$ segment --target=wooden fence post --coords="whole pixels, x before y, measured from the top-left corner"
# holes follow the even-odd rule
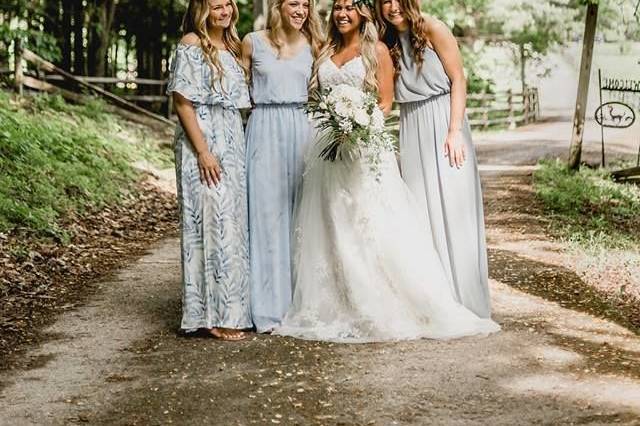
[[[526,87],[523,92],[523,97],[524,119],[524,123],[527,124],[530,122],[531,105],[530,98],[530,90]]]
[[[14,41],[14,85],[15,89],[19,96],[23,96],[23,90],[24,72],[22,64],[23,62],[23,54],[22,43],[20,39],[16,38]]]
[[[485,96],[485,90],[483,87],[482,94],[481,106],[483,109],[482,117],[483,121],[483,129],[487,129],[489,125],[489,108],[485,103],[487,99]]]
[[[516,123],[514,119],[514,112],[513,93],[511,87],[507,92],[508,111],[508,115],[509,129],[513,129],[516,127]]]

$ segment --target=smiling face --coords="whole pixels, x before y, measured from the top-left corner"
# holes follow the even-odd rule
[[[381,13],[383,18],[396,28],[399,31],[405,31],[408,27],[408,23],[406,17],[399,0],[382,0]]]
[[[215,28],[215,27],[225,29],[229,27],[232,21],[234,13],[234,9],[233,4],[231,0],[210,0],[208,2],[210,11],[208,19],[209,25]]]
[[[362,18],[359,13],[356,7],[352,5],[352,0],[336,0],[333,6],[332,17],[335,27],[342,35],[359,30]]]
[[[309,15],[309,0],[284,0],[281,5],[280,11],[284,25],[297,30],[301,30]]]

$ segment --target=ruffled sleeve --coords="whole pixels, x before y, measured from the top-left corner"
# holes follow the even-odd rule
[[[203,104],[207,95],[207,91],[204,85],[205,77],[204,67],[206,66],[199,47],[192,45],[187,45],[180,43],[177,48],[169,69],[170,73],[167,89],[167,95],[176,92],[180,94],[188,100],[196,104]]]
[[[220,58],[224,73],[222,82],[217,78],[212,78],[212,69],[205,60],[203,53],[199,46],[179,43],[169,69],[170,73],[167,88],[167,94],[177,92],[197,106],[206,105],[219,105],[225,108],[234,108],[238,109],[250,107],[248,90],[242,69],[234,57],[226,51],[221,51]]]

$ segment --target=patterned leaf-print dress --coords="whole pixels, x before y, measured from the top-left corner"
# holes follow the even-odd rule
[[[181,125],[177,125],[175,143],[176,168],[181,227],[182,282],[183,286],[183,313],[181,328],[190,331],[200,328],[222,327],[239,329],[252,327],[249,292],[248,219],[246,192],[245,141],[239,109],[250,107],[248,91],[243,72],[234,57],[229,52],[220,51],[219,55],[224,71],[222,83],[217,78],[212,80],[212,71],[198,46],[179,44],[172,63],[168,92],[176,92],[192,102],[197,116],[197,121],[211,151],[218,159],[223,170],[220,184],[209,188],[200,181],[196,154]]]

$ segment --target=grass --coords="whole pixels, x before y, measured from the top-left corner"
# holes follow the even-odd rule
[[[574,173],[567,170],[565,163],[558,161],[543,161],[534,175],[534,186],[538,197],[543,203],[546,209],[550,213],[554,230],[564,239],[585,248],[598,250],[615,249],[635,249],[639,248],[640,220],[640,187],[630,184],[615,183],[609,176],[609,171],[605,169],[591,169],[583,167],[580,171]]]
[[[131,143],[131,127],[115,116],[105,112],[105,105],[97,99],[81,106],[68,104],[61,97],[42,95],[16,102],[8,92],[0,90],[0,232],[9,232],[17,228],[24,228],[41,236],[65,237],[65,232],[58,224],[66,215],[113,203],[133,188],[138,176],[131,163],[139,159],[146,159],[158,163],[166,164],[168,155],[147,143]]]

